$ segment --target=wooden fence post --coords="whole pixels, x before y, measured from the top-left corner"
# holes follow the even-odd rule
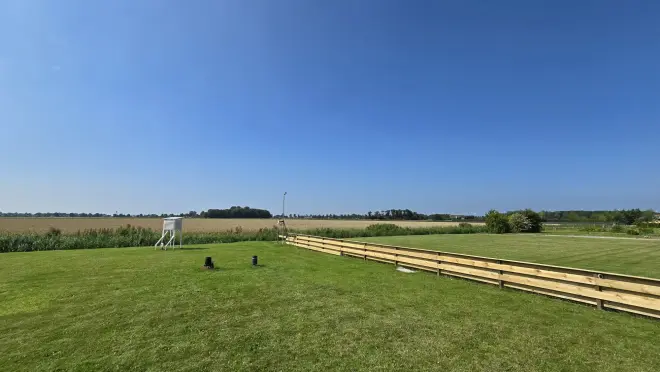
[[[603,300],[597,297],[596,302],[597,309],[602,310],[603,310]],[[598,283],[598,279],[602,279],[604,275],[600,274],[594,274],[595,280],[596,283]],[[595,287],[594,288],[600,292],[601,290],[602,292],[602,288],[600,285],[596,284]]]
[[[499,277],[498,278],[498,282],[499,288],[504,288],[504,283],[501,279],[503,274],[503,272],[500,267],[500,270],[498,270]],[[497,260],[497,264],[500,265],[502,264],[501,260]]]
[[[398,265],[398,253],[395,253],[395,262],[394,260],[395,269]],[[395,252],[398,252],[398,248],[396,246],[395,248]]]
[[[441,275],[441,271],[440,267],[441,263],[440,257],[440,253],[438,253],[440,252],[436,253],[437,259],[438,257],[437,262],[438,266],[437,271],[437,276],[439,277]]]
[[[366,245],[367,247],[367,243],[364,243],[363,250],[364,248],[364,258],[365,262],[367,260],[367,256],[366,254],[367,250]]]

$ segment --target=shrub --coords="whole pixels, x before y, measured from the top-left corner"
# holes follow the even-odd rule
[[[531,228],[531,222],[526,216],[521,213],[515,213],[510,215],[509,215],[508,219],[511,231],[511,232],[515,233],[528,232]]]
[[[501,234],[508,233],[511,231],[511,227],[507,218],[505,215],[495,210],[492,210],[487,213],[485,217],[485,221],[488,232],[492,233]]]
[[[401,235],[405,235],[405,228],[395,224],[383,223],[377,223],[379,224],[374,224],[367,226],[365,230],[372,236],[388,236]]]
[[[522,232],[536,233],[540,233],[543,229],[543,225],[541,216],[536,212],[530,209],[526,209],[521,212],[520,213],[529,221],[529,225],[527,229]]]
[[[460,222],[458,225],[458,227],[464,229],[468,228],[472,228],[473,227],[470,223],[464,222]]]
[[[630,228],[626,230],[626,234],[631,235],[640,235],[640,233],[637,229],[633,228]]]
[[[641,227],[637,227],[637,229],[641,235],[651,235],[655,233],[655,229],[651,227],[647,227],[639,226]]]
[[[656,227],[657,228],[660,227],[660,224],[656,222],[639,222],[635,224],[638,228],[649,229],[650,229],[652,233]]]

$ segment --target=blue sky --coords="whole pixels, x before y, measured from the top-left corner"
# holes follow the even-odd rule
[[[245,205],[279,211],[282,191],[288,191],[288,213],[346,213],[406,207],[421,212],[483,213],[489,209],[598,209],[639,207],[660,209],[660,1],[320,1],[304,0],[168,1],[154,0],[76,1],[0,0],[0,123],[3,156],[0,165],[0,211],[160,213]]]

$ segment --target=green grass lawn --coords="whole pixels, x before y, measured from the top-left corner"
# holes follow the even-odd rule
[[[642,239],[612,239],[545,236],[541,234],[517,235],[465,234],[467,235],[441,235],[358,238],[354,240],[459,253],[571,267],[648,277],[660,278],[660,240]]]
[[[536,295],[422,273],[408,274],[396,272],[393,266],[273,244],[252,242],[207,246],[195,250],[157,251],[147,248],[108,249],[0,254],[0,371],[102,371],[106,370],[193,371],[220,370],[230,371],[427,370],[480,371],[660,371],[660,355],[657,351],[660,321],[602,310]],[[503,247],[531,241],[531,249],[541,249],[537,244],[576,244],[575,255],[583,244],[606,242],[506,237],[496,244]],[[205,256],[212,256],[220,270],[213,272],[199,270]],[[501,237],[465,237],[465,247]],[[455,247],[463,236],[442,237],[447,243],[443,248]],[[264,267],[252,268],[249,259],[256,253]],[[389,239],[402,244],[414,241]]]

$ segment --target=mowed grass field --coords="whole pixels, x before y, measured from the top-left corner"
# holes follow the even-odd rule
[[[0,218],[0,231],[21,232],[47,232],[51,227],[59,229],[65,233],[74,233],[80,230],[106,228],[115,228],[129,224],[133,226],[149,228],[156,230],[162,229],[162,219],[158,218]],[[184,220],[184,231],[195,232],[203,232],[224,231],[240,227],[246,230],[257,230],[261,228],[270,228],[277,225],[278,219],[213,219],[191,218]],[[303,230],[322,227],[333,228],[364,228],[379,221],[363,220],[326,220],[286,219],[287,228]],[[410,227],[454,226],[459,223],[453,222],[407,221],[387,221],[401,226]]]
[[[392,265],[329,255],[269,242],[252,242],[192,247],[182,250],[166,251],[138,248],[0,254],[0,371],[328,371],[452,370],[457,371],[660,371],[660,355],[657,350],[660,321],[602,310],[536,295],[422,273],[406,274],[395,271]],[[539,248],[516,236],[507,236],[497,243],[522,252]],[[205,256],[212,256],[220,270],[214,272],[199,270]],[[555,240],[557,245],[578,244],[573,252],[577,253],[582,240]],[[251,255],[258,255],[261,267],[250,266]]]
[[[597,270],[616,273],[657,278],[660,278],[660,239],[617,239],[578,237],[546,236],[539,234],[500,235],[484,234],[470,234],[468,235],[441,235],[356,238],[355,240],[402,246],[419,248],[505,259]]]

